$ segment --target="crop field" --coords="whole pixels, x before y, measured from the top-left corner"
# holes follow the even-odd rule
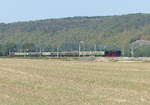
[[[150,105],[150,62],[97,62],[69,61],[65,61],[45,59],[20,59],[12,58],[14,59],[6,58],[1,58],[0,61],[0,105]]]

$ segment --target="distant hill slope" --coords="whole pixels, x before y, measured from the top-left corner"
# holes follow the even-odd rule
[[[33,43],[34,44],[36,48],[47,48],[51,49],[58,48],[65,50],[73,49],[73,50],[77,49],[79,41],[84,41],[84,46],[82,43],[82,48],[89,49],[93,49],[94,44],[97,44],[98,49],[99,48],[103,48],[104,46],[107,48],[117,47],[118,48],[126,47],[131,43],[137,40],[150,40],[150,14],[128,14],[130,15],[112,16],[108,16],[86,17],[76,17],[70,18],[54,19],[40,20],[38,21],[20,22],[6,24],[2,23],[0,25],[0,44],[14,43],[15,44],[19,47],[23,46],[23,44],[28,43]]]

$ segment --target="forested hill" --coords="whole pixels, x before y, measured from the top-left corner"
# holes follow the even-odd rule
[[[135,41],[138,40],[150,40],[150,14],[128,14],[130,15],[112,16],[108,16],[86,17],[74,17],[70,18],[54,19],[41,20],[37,21],[21,22],[11,23],[7,24],[3,23],[0,24],[0,50],[1,52],[5,50],[16,50],[21,49],[36,50],[40,48],[42,48],[45,50],[56,50],[57,47],[61,50],[77,50],[79,42],[82,41],[81,48],[85,50],[90,50],[94,49],[93,45],[97,44],[97,49],[104,49],[102,48],[111,49],[116,49],[129,48],[130,44]]]

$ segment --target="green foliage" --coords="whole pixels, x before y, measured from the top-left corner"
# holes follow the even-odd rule
[[[129,14],[131,15],[113,16],[108,16],[86,17],[75,17],[71,18],[53,19],[41,20],[37,21],[21,22],[5,24],[0,24],[0,43],[3,49],[3,51],[0,50],[2,54],[2,51],[5,55],[9,52],[7,50],[14,51],[14,49],[18,51],[21,49],[23,50],[28,49],[28,51],[35,51],[40,49],[41,48],[45,50],[43,51],[54,51],[58,48],[62,51],[78,50],[78,46],[80,41],[84,41],[84,44],[80,46],[82,50],[94,50],[94,45],[97,44],[98,49],[104,49],[104,47],[108,48],[109,49],[120,49],[124,48],[127,53],[126,55],[129,55],[128,46],[134,41],[143,39],[146,40],[150,40],[150,14]]]
[[[136,49],[135,52],[135,56],[137,56],[138,58],[138,56],[142,57],[146,57],[144,56],[149,57],[150,57],[150,46],[144,46],[144,47]]]
[[[34,51],[35,49],[35,45],[32,43],[26,43],[22,45],[21,49],[24,51]]]

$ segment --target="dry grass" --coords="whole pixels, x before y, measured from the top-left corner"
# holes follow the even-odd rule
[[[150,63],[134,62],[129,63],[125,62],[85,62],[67,61],[45,60],[18,59],[0,59],[0,105],[150,105]]]

